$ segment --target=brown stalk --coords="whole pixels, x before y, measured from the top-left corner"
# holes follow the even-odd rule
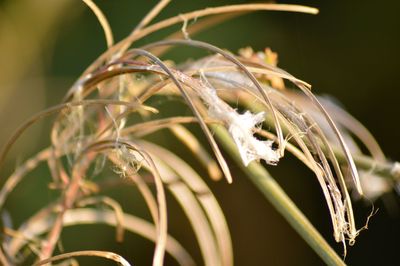
[[[143,37],[152,33],[181,22],[183,17],[187,20],[213,15],[219,15],[225,13],[239,13],[266,10],[266,11],[273,10],[278,11],[299,12],[313,14],[317,14],[318,10],[317,9],[304,6],[279,4],[243,4],[241,5],[231,5],[209,8],[204,9],[183,14],[161,21],[139,31],[133,33],[118,43],[111,47],[94,61],[84,72],[81,77],[83,77],[92,72],[102,64],[105,60],[109,58],[114,54],[118,53],[122,49],[127,49],[124,47],[129,47],[133,42]],[[67,101],[80,86],[73,86],[67,94],[63,101]]]
[[[142,48],[146,49],[159,46],[172,45],[183,45],[195,47],[211,51],[215,53],[220,54],[228,60],[237,66],[240,70],[244,72],[247,77],[251,80],[261,95],[263,99],[268,105],[272,113],[275,126],[278,138],[278,149],[280,154],[283,155],[283,146],[284,140],[282,130],[279,122],[277,116],[275,109],[268,95],[254,76],[234,55],[219,48],[210,44],[204,42],[191,40],[167,40],[157,42],[147,45]]]
[[[169,77],[174,83],[180,91],[185,100],[197,118],[201,127],[207,138],[214,152],[224,174],[229,184],[232,182],[232,177],[228,166],[222,155],[221,151],[220,151],[216,142],[206,124],[193,103],[193,102],[187,93],[184,89],[180,82],[171,71],[161,60],[154,56],[150,53],[144,50],[140,49],[132,49],[130,52],[139,55],[146,56],[157,64]]]

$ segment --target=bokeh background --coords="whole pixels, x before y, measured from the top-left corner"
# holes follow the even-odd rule
[[[399,126],[400,85],[398,81],[400,36],[399,1],[278,1],[310,5],[321,9],[317,16],[278,12],[259,12],[243,16],[216,26],[191,38],[202,40],[233,51],[246,46],[259,50],[270,47],[279,54],[279,66],[294,75],[312,84],[315,93],[332,96],[365,125],[375,136],[389,158],[400,161]],[[0,4],[0,118],[1,124],[0,143],[4,143],[16,127],[32,114],[61,101],[62,97],[86,67],[106,49],[103,33],[94,15],[81,1],[54,0],[2,0]],[[324,265],[318,257],[240,172],[233,164],[232,171],[236,176],[233,184],[208,182],[225,212],[232,234],[236,265]],[[362,232],[354,246],[349,248],[346,262],[350,265],[398,265],[398,247],[400,235],[400,201],[394,191],[375,201],[375,207],[380,209],[370,222],[369,230]],[[330,221],[321,191],[312,173],[288,155],[277,167],[268,167],[271,173],[340,255],[343,247],[333,241]],[[149,242],[130,235],[124,244],[114,243],[114,231],[101,226],[66,229],[63,244],[66,251],[93,248],[116,251],[138,265],[149,265],[153,245]],[[112,1],[98,0],[96,2],[105,13],[113,29],[115,39],[119,40],[128,34],[131,30],[157,1],[137,0],[133,1],[123,0]],[[43,176],[39,170],[6,205],[13,214],[17,225],[45,200],[53,197],[50,192],[43,193],[48,177]],[[16,165],[48,144],[48,121],[34,126],[18,143],[8,158],[6,166],[1,172],[2,179]],[[170,232],[183,243],[197,259],[200,255],[189,227],[177,205],[172,202],[170,206]],[[191,1],[175,0],[169,5],[157,20],[195,9],[226,4],[245,3],[250,1],[196,0]],[[109,194],[126,202],[126,208],[146,215],[139,199],[131,206],[131,191],[122,188]],[[360,201],[356,206],[358,220],[363,221],[372,206]],[[183,59],[197,56],[196,51],[191,53],[171,53],[171,58]],[[144,38],[142,44],[167,35],[165,33]],[[91,265],[103,265],[104,261],[91,260]],[[172,265],[173,261],[167,257],[166,265]],[[82,259],[83,266],[90,262]]]

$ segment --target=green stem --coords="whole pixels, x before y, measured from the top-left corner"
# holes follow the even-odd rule
[[[346,265],[343,261],[330,246],[288,196],[279,185],[262,166],[258,163],[253,162],[247,167],[244,166],[236,147],[226,129],[220,126],[212,126],[217,138],[224,148],[233,158],[255,185],[277,210],[289,223],[295,230],[309,245],[320,257],[327,265]]]

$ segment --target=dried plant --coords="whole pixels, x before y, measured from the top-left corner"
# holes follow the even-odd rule
[[[241,49],[238,55],[201,41],[191,39],[192,34],[215,23],[244,13],[261,10],[276,10],[316,14],[316,9],[302,6],[277,4],[246,4],[209,8],[179,15],[147,26],[170,1],[163,0],[145,17],[129,36],[114,45],[112,32],[106,18],[98,7],[90,0],[83,0],[96,15],[104,30],[108,48],[82,75],[68,92],[62,103],[38,113],[21,126],[5,145],[0,160],[4,161],[8,151],[27,128],[39,120],[57,114],[51,129],[51,146],[38,153],[20,166],[8,177],[0,192],[0,206],[4,212],[4,203],[20,181],[41,164],[47,164],[52,181],[49,187],[59,192],[56,200],[44,206],[17,228],[12,228],[4,221],[0,260],[5,265],[24,263],[27,257],[34,255],[38,266],[54,261],[70,260],[78,256],[97,256],[113,260],[123,265],[130,265],[123,257],[110,252],[89,250],[75,251],[54,256],[63,228],[83,224],[106,224],[116,228],[116,241],[123,241],[125,229],[138,234],[155,242],[153,265],[163,265],[165,251],[181,265],[195,265],[194,261],[184,247],[168,234],[166,192],[172,194],[185,212],[197,239],[205,265],[234,265],[231,238],[225,218],[219,204],[201,176],[186,162],[166,147],[150,142],[145,136],[167,129],[190,150],[212,179],[217,180],[224,176],[228,183],[235,182],[220,148],[222,147],[234,158],[255,184],[327,264],[337,265],[344,263],[329,246],[268,174],[260,162],[277,166],[287,150],[313,171],[322,189],[330,215],[334,239],[338,242],[353,245],[358,234],[364,228],[356,229],[350,192],[356,197],[374,198],[391,188],[400,174],[399,165],[388,161],[372,136],[358,121],[328,99],[314,96],[310,85],[277,67],[277,55],[269,49],[256,53],[250,48]],[[101,193],[109,184],[96,176],[107,168],[115,171],[114,181],[137,186],[151,214],[152,221],[147,221],[123,210],[119,202]],[[168,99],[182,97],[194,116],[167,116],[152,105],[152,98],[161,97],[163,104],[168,105]],[[188,62],[179,63],[163,57],[166,50],[186,46],[207,51],[211,55]],[[137,48],[132,48],[135,42],[152,33],[179,23],[183,24],[182,30],[169,38]],[[212,156],[184,125],[191,123],[199,124],[213,152]],[[355,142],[354,137],[364,144],[370,154],[363,155]],[[198,23],[188,26],[187,22],[192,19],[198,19]]]

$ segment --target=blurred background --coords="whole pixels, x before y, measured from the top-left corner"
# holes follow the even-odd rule
[[[252,46],[255,51],[269,47],[279,54],[279,66],[295,76],[312,84],[315,93],[332,96],[371,131],[388,157],[400,161],[399,128],[399,107],[400,86],[397,78],[400,65],[400,21],[398,17],[400,2],[392,0],[383,2],[369,1],[281,1],[278,2],[309,5],[321,9],[317,16],[279,12],[258,12],[236,18],[192,37],[235,52],[241,47]],[[81,1],[54,0],[1,0],[0,5],[0,118],[1,124],[0,143],[4,143],[17,126],[34,113],[60,102],[67,90],[91,62],[107,49],[103,33],[94,15]],[[269,204],[233,164],[234,184],[208,182],[226,214],[233,240],[236,265],[322,265],[323,263],[288,224]],[[370,222],[368,230],[361,233],[355,245],[349,248],[346,262],[350,265],[398,265],[398,240],[400,236],[400,202],[394,191],[375,201],[375,207],[380,209]],[[334,242],[328,212],[318,184],[312,173],[288,155],[277,167],[267,167],[289,195],[335,249],[342,255],[342,246]],[[63,245],[65,250],[90,249],[114,250],[137,265],[149,265],[153,247],[150,242],[131,235],[123,244],[115,244],[113,229],[99,226],[66,229]],[[108,18],[117,41],[125,37],[157,1],[97,0],[96,2]],[[45,189],[48,177],[41,175],[40,168],[35,178],[23,184],[18,195],[13,195],[6,207],[14,214],[16,226],[52,194],[47,192],[37,196],[37,189]],[[17,165],[49,143],[48,120],[31,128],[18,143],[8,158],[2,178]],[[191,231],[176,203],[170,203],[170,232],[188,248],[195,258],[201,258]],[[251,1],[195,0],[191,1],[172,1],[156,20],[204,7],[238,3],[246,3]],[[357,218],[361,227],[372,206],[362,202],[355,204]],[[123,201],[131,200],[129,189],[111,193]],[[172,59],[194,58],[197,53],[185,54],[170,53]],[[168,32],[144,38],[138,45],[166,36]],[[138,202],[132,211],[145,213]],[[173,265],[172,259],[167,258],[166,265]]]

